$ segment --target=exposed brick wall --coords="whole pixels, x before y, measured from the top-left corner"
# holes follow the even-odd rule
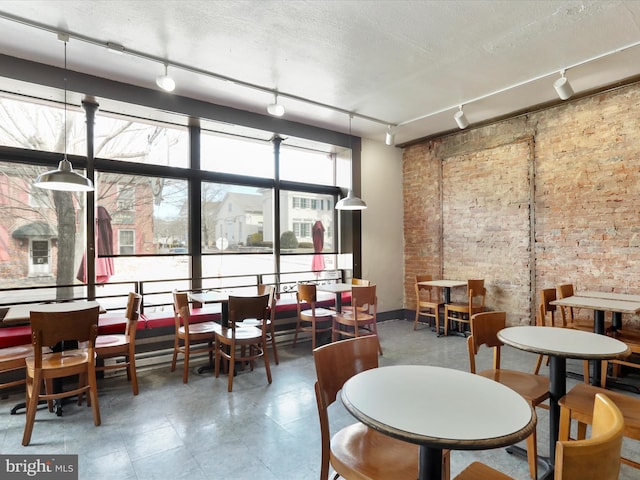
[[[422,272],[453,279],[484,278],[488,289],[487,306],[492,309],[507,310],[509,324],[530,323],[541,290],[565,282],[572,282],[578,291],[584,289],[640,294],[640,85],[632,86],[563,104],[553,108],[407,147],[404,152],[405,308],[415,309],[413,286],[415,274]],[[637,324],[639,318],[624,318]]]

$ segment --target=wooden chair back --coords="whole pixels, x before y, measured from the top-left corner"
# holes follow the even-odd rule
[[[474,308],[479,308],[480,306],[483,310],[485,305],[486,290],[484,286],[484,279],[469,279],[467,282],[467,292],[469,304],[469,312],[473,311]]]
[[[274,285],[258,284],[257,295],[269,295],[269,305],[270,313],[269,317],[273,323],[275,321],[276,305],[276,289]]]
[[[189,330],[190,310],[187,293],[183,292],[173,291],[173,305],[176,333],[180,327],[184,326],[185,334],[189,335]]]
[[[237,322],[241,322],[246,319],[254,319],[261,320],[261,328],[264,334],[266,331],[267,320],[269,319],[270,301],[271,297],[270,293],[256,296],[229,296],[229,326],[235,330]]]
[[[331,435],[327,408],[336,401],[337,394],[348,379],[360,372],[378,367],[378,343],[376,338],[372,336],[365,336],[332,343],[316,348],[313,353],[317,376],[317,380],[315,384],[315,391],[320,422],[322,453],[321,473],[320,478],[328,478],[330,459],[330,443]]]
[[[561,284],[556,287],[557,293],[557,298],[560,299],[572,296],[574,295],[574,289],[573,284]],[[567,326],[567,324],[573,323],[574,319],[574,313],[572,307],[562,307],[560,308],[562,319],[563,328]]]
[[[557,307],[549,302],[556,300],[557,296],[556,288],[548,288],[541,290],[541,301],[540,305],[541,325],[544,326],[555,326],[555,314]],[[546,320],[549,318],[550,319],[550,323]]]
[[[506,326],[506,312],[497,311],[499,312],[483,312],[472,315],[470,321],[471,334],[467,339],[470,367],[470,373],[476,373],[476,369],[475,356],[478,352],[481,345],[485,345],[490,348],[494,348],[493,369],[500,369],[500,349],[503,344],[498,338],[497,333]]]
[[[40,312],[33,309],[30,314],[30,320],[32,335],[32,342],[34,349],[34,360],[35,368],[41,368],[43,349],[47,352],[47,347],[58,344],[59,342],[75,340],[79,343],[86,342],[90,360],[94,358],[95,341],[98,329],[99,306],[66,312]]]
[[[366,313],[373,314],[377,308],[376,285],[364,286],[353,285],[352,288],[352,305],[355,310],[359,310]],[[357,312],[355,314],[357,318]]]
[[[317,301],[317,292],[316,285],[312,283],[300,283],[297,287],[297,298],[298,304],[305,303],[311,306],[313,304]]]
[[[419,285],[419,282],[432,281],[432,275],[426,274],[416,275],[415,291],[416,297],[416,304],[418,308],[421,300],[430,303],[432,302],[432,297],[433,287],[426,285]]]
[[[617,406],[605,394],[597,393],[594,405],[591,439],[570,441],[559,441],[556,447],[555,468],[556,466],[555,480],[581,480],[587,478],[596,478],[600,480],[618,480],[619,473],[624,424],[623,415]]]
[[[370,285],[370,281],[368,280],[357,278],[352,278],[351,280],[351,284],[354,285],[364,286],[368,286]]]
[[[132,342],[135,338],[139,316],[139,311],[141,303],[142,297],[141,295],[134,292],[129,292],[125,316],[127,319],[127,323],[125,329],[125,336],[129,337]]]

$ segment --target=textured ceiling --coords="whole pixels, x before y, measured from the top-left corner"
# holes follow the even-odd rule
[[[562,69],[569,68],[566,73],[577,95],[640,75],[640,1],[480,1],[383,1],[257,0],[245,1],[139,0],[135,1],[3,0],[0,4],[0,53],[61,67],[64,50],[53,31],[71,32],[68,48],[68,69],[155,89],[154,78],[164,70],[162,64],[132,55],[114,55],[102,46],[81,41],[73,37],[85,37],[103,44],[114,42],[132,51],[281,92],[280,102],[288,109],[285,118],[344,132],[348,130],[348,111],[354,112],[353,133],[383,141],[387,123],[397,125],[397,144],[456,129],[453,115],[462,103],[471,125],[559,100],[552,86]],[[261,113],[273,99],[272,93],[170,67],[177,84],[176,94]],[[305,98],[344,111],[339,112],[293,99],[289,96]],[[382,123],[361,119],[357,115],[378,118]]]

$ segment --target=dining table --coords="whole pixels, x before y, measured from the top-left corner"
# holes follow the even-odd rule
[[[84,300],[80,301],[71,301],[24,304],[14,305],[9,307],[7,312],[2,320],[2,324],[6,326],[24,324],[29,323],[30,313],[33,310],[48,312],[63,312],[93,307],[98,305],[100,313],[106,313],[106,311],[97,301],[89,300]]]
[[[554,474],[554,466],[555,452],[559,429],[560,409],[558,402],[566,393],[566,359],[594,360],[599,361],[626,357],[630,351],[628,346],[620,341],[608,336],[574,329],[543,326],[512,326],[498,331],[498,337],[503,343],[524,351],[545,355],[549,356],[549,375],[550,379],[549,398],[549,457],[547,461],[549,468],[541,478],[546,479],[552,479]]]
[[[443,289],[443,298],[445,304],[451,303],[451,289],[453,288],[465,286],[467,285],[467,281],[457,280],[452,280],[443,279],[439,280],[424,281],[417,282],[418,285],[431,286],[439,287]]]
[[[318,291],[333,293],[335,294],[335,299],[336,309],[337,313],[342,311],[342,294],[351,291],[353,285],[349,283],[334,283],[318,284],[315,289]]]
[[[370,369],[351,377],[343,386],[341,400],[348,411],[362,423],[388,436],[419,445],[418,466],[419,480],[440,480],[442,476],[443,449],[468,450],[483,450],[511,445],[529,436],[535,427],[536,415],[530,404],[514,390],[487,378],[460,370],[427,365],[396,365]]]
[[[640,295],[597,291],[580,291],[576,296],[589,297],[613,300],[632,302],[640,303]],[[618,311],[612,311],[612,325],[614,329],[622,329],[622,312]]]

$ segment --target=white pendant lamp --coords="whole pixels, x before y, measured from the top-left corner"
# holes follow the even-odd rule
[[[354,195],[351,187],[350,186],[347,196],[336,203],[335,208],[337,210],[363,210],[367,208],[366,204],[363,200],[359,198]],[[351,142],[351,124],[352,116],[350,113],[349,118],[349,148],[351,163],[351,183],[353,183],[352,149]]]
[[[469,126],[469,122],[465,115],[461,104],[459,107],[459,111],[454,114],[454,118],[460,129],[464,129],[468,127]]]
[[[94,187],[91,180],[79,174],[74,171],[71,163],[67,158],[66,153],[67,137],[66,139],[67,125],[67,120],[66,116],[67,106],[67,43],[70,37],[65,34],[58,34],[58,39],[64,42],[64,68],[65,72],[64,83],[64,157],[59,163],[58,169],[46,172],[38,176],[34,182],[34,186],[45,189],[63,191],[74,191],[83,192],[93,191]]]
[[[156,78],[156,84],[162,89],[168,92],[172,92],[175,88],[175,82],[168,74],[168,64],[165,63],[165,71],[164,75],[161,75]]]
[[[389,146],[395,145],[394,144],[395,138],[395,134],[393,130],[391,125],[388,125],[388,129],[386,133],[385,140],[385,144]]]
[[[285,111],[285,110],[284,106],[278,103],[278,95],[276,91],[274,94],[274,102],[268,105],[267,107],[267,111],[270,115],[280,117],[284,115]]]
[[[574,93],[573,89],[567,78],[565,76],[565,72],[563,69],[561,72],[561,78],[557,79],[554,83],[554,87],[560,99],[565,100],[569,99]]]

